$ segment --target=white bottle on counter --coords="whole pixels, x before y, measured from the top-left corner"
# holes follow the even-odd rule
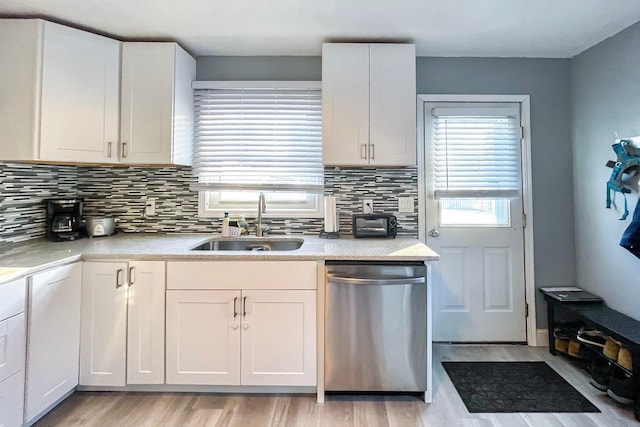
[[[229,213],[225,211],[224,216],[222,223],[222,237],[229,237],[230,235],[229,222]]]

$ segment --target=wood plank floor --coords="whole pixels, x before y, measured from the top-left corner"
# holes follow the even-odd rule
[[[434,345],[434,401],[430,406],[413,396],[328,396],[325,405],[315,404],[315,395],[237,395],[180,393],[76,392],[38,423],[37,427],[54,426],[185,426],[250,427],[275,426],[298,427],[317,426],[340,427],[389,427],[433,426],[452,427],[456,426],[475,427],[503,426],[508,427],[531,426],[549,427],[640,426],[634,419],[631,411],[619,407],[611,400],[588,384],[588,375],[561,356],[553,357],[543,348],[532,348],[524,346],[482,346]],[[602,413],[556,414],[518,413],[514,414],[469,414],[439,362],[444,360],[465,361],[533,361],[544,360],[600,409]]]

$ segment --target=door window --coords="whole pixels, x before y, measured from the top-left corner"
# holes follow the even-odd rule
[[[437,200],[439,215],[439,226],[462,227],[511,227],[510,199],[520,197],[521,188],[520,151],[521,130],[519,120],[519,108],[502,104],[483,107],[444,106],[431,109],[431,118],[433,141],[432,163],[433,197]]]

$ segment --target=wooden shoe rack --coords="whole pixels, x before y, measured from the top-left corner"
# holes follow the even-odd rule
[[[554,329],[569,324],[575,325],[577,321],[585,326],[600,330],[614,339],[621,342],[623,346],[630,350],[632,358],[632,373],[614,361],[607,359],[619,368],[630,374],[635,372],[633,376],[636,395],[640,396],[640,321],[631,318],[610,308],[603,302],[565,302],[557,300],[541,290],[547,303],[547,312],[549,339],[549,352],[553,355],[557,355],[554,339]],[[601,351],[594,350],[594,354],[605,358]],[[640,397],[636,401],[636,405],[640,405]],[[584,346],[594,349],[588,345]]]

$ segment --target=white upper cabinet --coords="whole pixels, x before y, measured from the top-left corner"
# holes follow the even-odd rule
[[[323,164],[333,166],[410,166],[416,164],[416,101],[415,45],[407,44],[323,43],[322,64],[323,107]]]
[[[323,165],[368,165],[369,129],[369,44],[323,44],[322,60],[323,146]]]
[[[196,60],[175,43],[155,42],[123,42],[122,59],[121,122],[120,159],[122,163],[152,164],[191,164],[193,133],[193,91],[190,85],[195,78]]]
[[[0,107],[0,160],[35,160],[65,162],[117,162],[119,96],[120,42],[108,38],[37,19],[18,20],[2,19],[0,23],[0,73],[3,77],[0,83],[0,97],[3,101]]]
[[[369,112],[370,124],[370,145],[369,158],[370,164],[381,166],[403,166],[416,164],[416,81],[415,46],[408,44],[370,44],[370,59],[369,86],[370,108]]]

